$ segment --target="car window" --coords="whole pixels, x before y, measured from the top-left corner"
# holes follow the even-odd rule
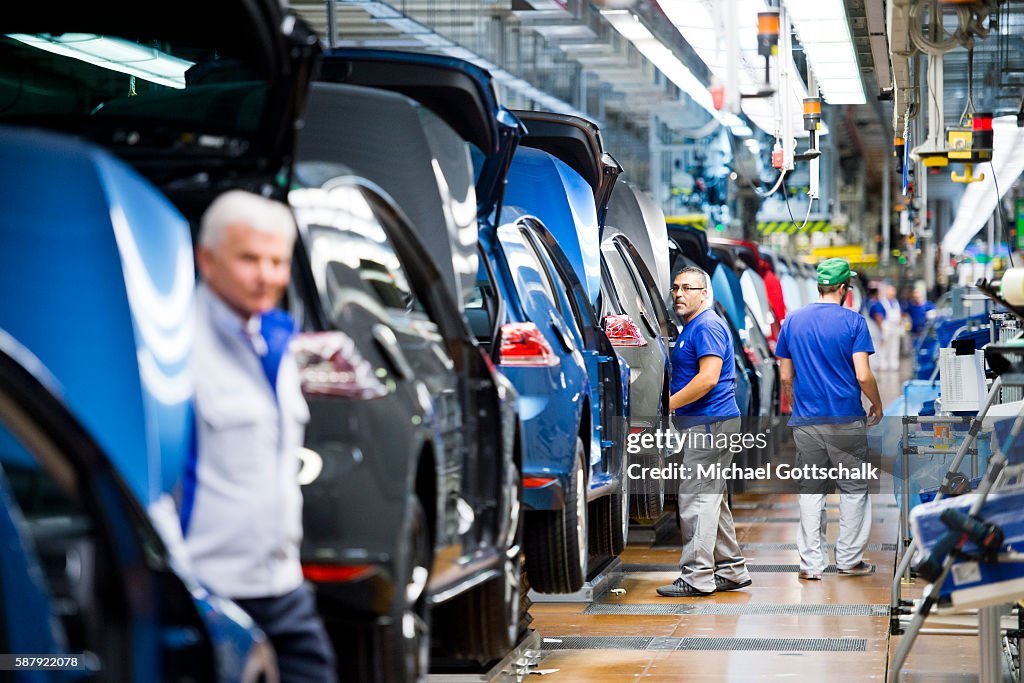
[[[514,225],[506,224],[498,228],[498,234],[514,280],[516,289],[524,303],[542,304],[550,308],[556,308],[556,297],[544,268],[532,248],[528,246],[520,230]]]
[[[544,266],[545,272],[551,280],[552,287],[566,296],[555,296],[556,305],[565,320],[574,320],[579,331],[585,329],[585,323],[582,313],[579,309],[571,292],[572,287],[555,264],[555,260],[548,248],[537,236],[524,228],[523,233],[526,241],[530,246],[536,257]]]
[[[615,245],[628,274],[637,292],[637,304],[645,325],[650,333],[655,336],[659,334],[656,309],[656,305],[652,299],[649,289],[632,258],[626,251],[623,245],[616,240]]]
[[[601,311],[603,315],[616,314],[622,314],[624,310],[619,292],[621,289],[621,285],[612,269],[608,267],[607,259],[609,256],[608,251],[604,251],[606,258],[602,258],[601,262],[602,274]]]
[[[76,473],[23,413],[5,408],[0,413],[0,470],[9,487],[12,499],[25,523],[29,542],[41,566],[43,584],[49,596],[52,610],[51,618],[66,638],[69,652],[95,651],[102,642],[118,642],[119,623],[105,623],[105,618],[120,610],[126,599],[121,593],[126,578],[120,574],[111,549],[104,539],[102,521],[75,492],[80,485]],[[120,643],[124,645],[128,640],[121,635]],[[110,604],[97,605],[98,599]]]
[[[316,202],[293,201],[297,222],[306,229],[308,235],[311,267],[317,287],[332,313],[351,300],[355,292],[369,294],[377,303],[390,310],[425,315],[425,309],[412,290],[404,269],[380,221],[357,187],[339,187],[330,191],[330,201]]]

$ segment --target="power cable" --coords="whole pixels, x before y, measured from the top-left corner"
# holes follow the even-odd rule
[[[990,159],[989,163],[995,188],[996,196],[997,209],[1000,219],[1002,235],[1006,242],[1010,267],[1014,267],[1012,255],[1013,249],[1009,242],[1008,231],[1006,225],[1006,218],[1004,209],[993,164]]]

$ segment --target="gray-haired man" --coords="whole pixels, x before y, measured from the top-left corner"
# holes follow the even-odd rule
[[[186,546],[198,580],[215,593],[235,600],[268,635],[276,653],[283,683],[335,681],[334,656],[310,590],[304,583],[299,557],[302,534],[302,506],[297,455],[310,414],[302,395],[296,366],[287,349],[294,325],[286,313],[275,309],[288,283],[296,228],[290,210],[281,203],[235,189],[218,197],[206,211],[201,222],[198,264],[204,282],[198,287],[194,366],[196,386],[197,449],[186,473],[181,510]]]

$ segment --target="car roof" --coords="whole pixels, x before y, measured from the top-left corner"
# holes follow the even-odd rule
[[[478,270],[476,204],[472,167],[464,142],[446,123],[409,98],[386,90],[334,83],[315,82],[311,87],[304,125],[298,136],[296,154],[300,167],[316,162],[338,163],[378,185],[390,196],[411,220],[411,228],[419,234],[454,300],[461,303],[474,287]],[[296,178],[302,179],[301,167]]]

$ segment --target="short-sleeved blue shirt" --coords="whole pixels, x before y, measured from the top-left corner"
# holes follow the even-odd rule
[[[875,300],[870,306],[868,312],[869,315],[873,320],[876,315],[880,316],[884,319],[886,316],[886,310],[884,306],[880,300]]]
[[[807,306],[788,316],[782,326],[775,352],[777,357],[791,359],[794,366],[794,407],[790,426],[814,424],[843,423],[866,416],[861,399],[861,389],[856,377],[852,355],[857,352],[875,353],[865,319],[860,314],[836,304],[816,303]]]
[[[696,401],[676,410],[675,416],[694,416],[735,417],[741,415],[735,399],[735,366],[732,335],[724,322],[713,310],[705,310],[697,315],[685,325],[678,338],[671,357],[672,374],[670,388],[672,395],[682,389],[698,374],[700,357],[715,356],[722,358],[722,368],[718,382],[709,392]]]
[[[929,312],[935,310],[935,306],[932,302],[926,301],[920,304],[907,303],[906,311],[910,318],[911,322],[911,331],[913,335],[917,335],[923,330],[926,325]]]

